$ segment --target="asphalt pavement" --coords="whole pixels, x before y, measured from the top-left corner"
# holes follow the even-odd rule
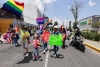
[[[85,53],[83,53],[80,51],[71,46],[67,46],[69,47],[66,46],[66,48],[67,49],[62,49],[61,46],[58,52],[59,56],[55,58],[52,56],[53,52],[54,51],[49,52],[48,50],[45,55],[44,53],[43,55],[43,51],[42,47],[40,48],[39,53],[40,57],[39,60],[33,61],[32,59],[32,55],[33,47],[31,43],[29,46],[29,56],[27,57],[25,57],[24,52],[25,54],[25,50],[21,47],[23,46],[14,47],[12,44],[10,47],[5,48],[1,50],[0,51],[0,67],[100,67],[100,53],[97,52],[87,47],[86,46],[86,50]],[[69,44],[69,41],[66,41],[66,45],[70,45]],[[49,46],[48,46],[48,47],[52,48]],[[0,45],[1,47],[1,43]],[[6,43],[5,45],[7,45]]]

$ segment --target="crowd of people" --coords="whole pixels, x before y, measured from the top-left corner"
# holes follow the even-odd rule
[[[59,35],[60,34],[64,35],[61,37],[63,38],[62,43],[63,41],[62,48],[63,49],[66,47],[65,42],[67,38],[69,41],[72,34],[67,28],[66,30],[64,26],[61,26],[59,29],[58,26],[54,26],[52,30],[48,29],[50,28],[45,27],[41,30],[38,28],[34,28],[30,29],[26,27],[25,27],[19,31],[23,31],[24,35],[23,33],[23,36],[19,35],[18,31],[17,33],[15,29],[13,29],[9,28],[6,33],[5,32],[4,38],[8,43],[9,44],[14,44],[15,48],[19,43],[18,42],[19,39],[21,39],[23,47],[24,48],[26,52],[25,51],[25,56],[28,57],[28,46],[30,43],[30,37],[32,37],[33,41],[32,39],[33,49],[33,60],[40,58],[39,57],[39,47],[43,47],[43,51],[44,55],[45,53],[48,49],[48,42],[43,41],[41,37],[42,33],[43,35],[43,32],[47,31],[51,33],[49,34]],[[54,52],[53,56],[54,55],[55,58],[58,54],[59,46],[55,45],[51,47],[53,48],[49,50],[51,51],[52,49]],[[81,32],[77,32],[76,35],[76,36],[81,34]],[[41,41],[43,44],[44,45],[41,45]],[[70,44],[74,42],[72,40],[72,42]],[[80,30],[78,29],[77,29],[78,31]],[[0,36],[1,38],[1,33]]]

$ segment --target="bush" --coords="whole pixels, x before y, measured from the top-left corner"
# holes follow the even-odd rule
[[[100,39],[100,34],[95,34],[94,36],[94,40],[97,41],[99,41]]]
[[[86,39],[93,40],[94,38],[95,41],[99,41],[100,39],[100,34],[99,33],[91,32],[82,32],[82,34]]]

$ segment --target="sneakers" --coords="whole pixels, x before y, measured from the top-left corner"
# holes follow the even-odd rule
[[[36,58],[38,61],[39,57],[39,56],[37,56]]]
[[[55,53],[53,57],[56,57],[57,55]]]
[[[57,54],[58,56],[58,51]]]
[[[43,52],[45,55],[45,50]]]
[[[40,59],[39,58],[39,56],[35,56],[34,58],[33,56],[33,61]]]
[[[28,57],[28,53],[26,53],[26,57]]]
[[[44,49],[47,51],[48,51],[48,48]]]
[[[33,62],[35,60],[34,56],[33,58]]]

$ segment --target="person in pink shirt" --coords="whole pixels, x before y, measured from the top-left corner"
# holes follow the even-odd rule
[[[33,41],[33,60],[40,58],[39,57],[39,50],[40,42],[38,34]]]

